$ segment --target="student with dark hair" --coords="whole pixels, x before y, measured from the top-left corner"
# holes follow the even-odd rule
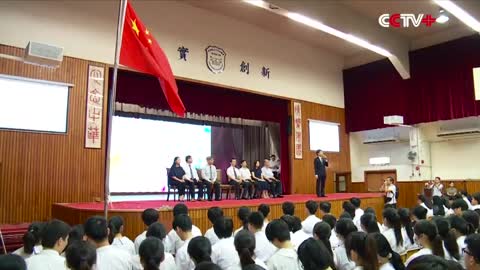
[[[479,231],[478,230],[480,219],[480,218],[477,212],[473,210],[465,210],[467,211],[463,211],[462,216],[468,223],[472,224],[473,227],[475,232]]]
[[[22,238],[23,242],[23,247],[19,248],[12,253],[20,256],[25,259],[38,254],[43,250],[41,243],[41,236],[45,227],[45,222],[34,222],[30,224]]]
[[[450,229],[450,225],[447,219],[443,217],[437,216],[432,219],[435,224],[437,228],[438,232],[442,239],[443,243],[444,256],[446,259],[450,259],[459,260],[460,256],[458,245],[456,241],[456,238],[454,234]]]
[[[405,251],[403,238],[401,230],[402,227],[400,217],[396,209],[392,208],[387,208],[383,210],[383,217],[384,229],[382,233],[387,239],[391,246],[394,251],[401,254]]]
[[[292,216],[293,218],[293,223],[291,229],[292,232],[294,233],[302,229],[302,225],[301,222],[302,222],[300,218],[296,216]]]
[[[350,201],[355,208],[355,215],[353,219],[355,225],[359,228],[361,227],[361,222],[360,220],[364,213],[364,212],[365,211],[360,208],[361,204],[361,200],[358,198],[354,197],[350,199]]]
[[[29,270],[45,269],[45,265],[49,266],[50,270],[65,269],[65,258],[59,255],[64,251],[68,243],[68,235],[71,229],[69,225],[62,221],[54,219],[47,223],[45,227],[42,231],[41,239],[42,243],[43,249],[38,255],[32,256],[26,260],[27,266]]]
[[[402,227],[401,232],[402,230],[402,237],[404,242],[404,246],[406,250],[417,248],[417,246],[414,240],[413,224],[412,223],[410,215],[410,210],[407,208],[401,208],[397,210],[400,217],[400,219]]]
[[[284,221],[288,226],[290,231],[291,241],[292,244],[295,250],[297,250],[298,246],[304,241],[310,237],[312,237],[313,228],[312,227],[312,232],[308,233],[305,230],[305,228],[302,228],[302,224],[297,225],[297,219],[294,217],[289,215],[285,215],[280,218],[280,219]],[[298,225],[299,229],[297,227]]]
[[[146,234],[147,238],[155,238],[161,241],[163,246],[164,254],[164,258],[160,265],[160,270],[177,270],[174,257],[169,253],[165,251],[165,247],[164,243],[166,236],[166,230],[163,224],[159,222],[155,222],[149,226]],[[132,256],[133,270],[143,270],[143,266],[141,262],[141,259],[139,255]]]
[[[458,253],[460,256],[459,260],[457,257],[457,259],[461,264],[465,268],[465,264],[463,258],[462,250],[465,246],[465,240],[467,236],[474,233],[474,229],[473,225],[465,221],[462,217],[454,215],[453,215],[449,217],[449,219],[451,231],[456,239],[456,242],[458,246]]]
[[[357,227],[356,227],[351,219],[341,218],[337,221],[335,229],[338,240],[338,246],[333,250],[334,254],[335,264],[337,270],[350,270],[354,268],[355,264],[349,260],[345,246],[345,242],[350,234],[357,231]]]
[[[399,254],[393,251],[388,241],[383,234],[379,233],[373,233],[372,236],[375,240],[377,249],[379,264],[381,270],[404,270],[405,268],[402,259]]]
[[[295,212],[295,206],[292,202],[288,201],[282,203],[282,210],[284,215],[289,215],[294,216]]]
[[[377,254],[376,242],[374,238],[370,236],[363,232],[352,232],[347,238],[345,243],[345,247],[347,252],[348,258],[352,260],[358,268],[359,266],[364,270],[378,270],[379,268]]]
[[[277,219],[270,222],[267,226],[265,233],[267,238],[278,250],[269,258],[267,262],[267,266],[269,270],[294,269],[299,269],[298,261],[298,257],[290,240],[290,235],[289,231],[288,226],[285,222],[279,219]]]
[[[255,257],[255,248],[256,246],[255,237],[250,231],[246,230],[242,230],[235,236],[234,241],[234,245],[239,257],[240,261],[240,265],[242,269],[256,269],[260,270],[263,269],[267,269],[267,267],[263,261]]]
[[[417,199],[418,205],[424,207],[427,211],[427,218],[432,217],[433,217],[433,207],[431,199],[422,194],[417,195]]]
[[[407,265],[406,269],[409,270],[453,270],[450,266],[447,260],[446,260],[441,257],[436,256],[426,254],[428,255],[423,255],[415,258]]]
[[[356,210],[354,205],[349,201],[345,201],[342,203],[342,207],[344,211],[345,212],[349,214],[350,214],[352,221],[355,217],[355,210]]]
[[[327,223],[331,228],[332,232],[330,237],[330,241],[332,249],[334,249],[339,245],[339,241],[335,230],[337,220],[336,217],[330,214],[327,214],[322,217],[322,221]]]
[[[260,212],[252,212],[249,217],[248,228],[251,233],[255,235],[256,244],[255,251],[254,251],[256,258],[266,263],[276,250],[276,248],[267,238],[265,233],[262,229],[264,222],[264,215]]]
[[[313,234],[313,238],[322,242],[326,248],[328,252],[332,257],[333,259],[333,253],[331,244],[330,240],[332,232],[330,225],[323,221],[318,223],[314,226]]]
[[[251,213],[251,209],[250,208],[245,206],[242,206],[238,209],[237,216],[242,223],[241,227],[236,230],[235,231],[233,235],[234,237],[239,231],[244,230],[248,230],[248,218]]]
[[[65,256],[65,252],[68,247],[74,243],[80,241],[84,241],[85,233],[83,226],[83,224],[78,224],[74,226],[73,226],[69,234],[67,247],[62,255]]]
[[[366,213],[362,215],[360,219],[360,225],[361,231],[368,233],[373,233],[380,232],[380,229],[377,222],[376,216],[368,213]]]
[[[210,262],[213,260],[211,259],[212,253],[212,247],[209,241],[206,237],[201,236],[197,236],[197,237],[192,238],[190,242],[188,244],[187,250],[190,257],[194,263],[196,265],[197,265],[203,262]]]
[[[345,211],[340,214],[339,219],[343,218],[345,219],[349,219],[353,221],[352,215],[349,213]]]
[[[208,229],[204,235],[210,242],[212,246],[213,245],[219,240],[217,235],[215,234],[213,226],[217,219],[224,216],[223,210],[219,207],[216,206],[208,208],[207,216],[209,220],[212,225],[212,227]]]
[[[134,242],[132,242],[128,237],[124,236],[123,235],[124,225],[124,221],[122,217],[120,216],[115,216],[111,217],[108,224],[109,232],[109,241],[112,246],[115,246],[122,249],[126,251],[132,255],[136,255]]]
[[[269,223],[268,216],[270,212],[270,208],[268,204],[260,204],[258,207],[258,211],[262,213],[264,217],[264,224],[262,228],[263,231],[265,231],[266,227],[268,224]]]
[[[315,240],[314,238],[309,238],[302,243],[299,247],[297,252],[298,254],[298,258],[301,263],[303,270],[318,270],[335,269],[332,254],[328,252],[328,247],[327,249],[322,241]]]
[[[15,254],[7,254],[3,255],[0,255],[0,270],[27,270],[27,266],[24,259],[19,255]]]
[[[74,270],[89,270],[94,269],[94,266],[96,263],[97,256],[95,246],[85,241],[76,241],[68,246],[65,252],[66,256],[66,265],[69,269]]]
[[[461,190],[458,195],[459,195],[459,198],[463,199],[467,205],[467,209],[472,209],[472,205],[470,201],[470,197],[467,191],[463,190]]]
[[[415,221],[426,220],[427,216],[427,214],[428,210],[425,208],[421,206],[417,206],[413,209],[412,214],[413,218]]]
[[[164,246],[160,239],[153,237],[147,237],[142,243],[139,250],[140,260],[144,270],[156,270],[160,269],[160,264],[164,261],[165,257]]]
[[[295,221],[295,217],[294,217],[290,215],[284,215],[279,218],[284,221],[288,225],[291,236],[294,232]],[[301,224],[300,225],[301,227]]]
[[[254,161],[254,168],[252,168],[251,172],[252,178],[256,183],[257,187],[257,191],[261,197],[261,198],[266,199],[270,198],[269,197],[268,192],[269,188],[269,184],[268,183],[262,176],[262,168],[261,164],[259,160]]]
[[[178,157],[175,157],[172,165],[170,168],[168,175],[168,185],[172,186],[177,188],[179,197],[179,201],[182,202],[184,201],[186,182],[185,178],[186,174],[186,173],[181,165],[181,158],[177,156]]]
[[[451,205],[451,209],[453,210],[455,215],[461,216],[463,211],[465,211],[469,209],[469,207],[467,203],[466,203],[464,199],[457,199],[453,201]]]
[[[108,239],[108,228],[107,221],[105,218],[98,216],[88,218],[84,225],[85,232],[88,242],[96,246],[97,258],[97,269],[132,269],[132,264],[131,255],[126,251],[110,245]]]
[[[478,234],[472,234],[468,236],[467,236],[465,240],[465,247],[463,248],[464,260],[465,268],[468,270],[476,270],[480,269],[480,235]]]
[[[470,210],[473,210],[480,209],[480,192],[475,192],[477,193],[473,193],[471,197],[471,204],[472,206]]]
[[[188,249],[189,243],[193,237],[192,230],[192,222],[190,217],[186,214],[179,214],[174,217],[172,224],[172,229],[175,231],[179,238],[184,244],[177,250],[175,259],[177,267],[181,270],[189,270],[194,269],[195,266],[188,253]]]
[[[152,224],[158,221],[159,219],[159,214],[157,210],[152,208],[147,208],[149,209],[145,209],[142,213],[142,220],[145,226],[145,231],[140,234],[136,237],[134,241],[136,255],[138,252],[141,242],[146,239],[146,234],[147,230],[146,229]]]
[[[205,182],[199,180],[199,178],[197,170],[194,166],[193,163],[193,159],[191,155],[187,155],[185,158],[185,163],[183,167],[185,174],[183,178],[184,181],[185,179],[185,184],[188,188],[190,193],[190,199],[192,202],[196,201],[195,198],[195,187],[198,187],[198,199],[199,201],[203,201],[204,191],[204,185],[207,183],[203,183]]]
[[[202,262],[197,265],[194,270],[223,270],[220,267],[212,262]]]
[[[218,265],[223,269],[231,269],[231,268],[239,265],[240,261],[239,257],[236,251],[234,246],[233,229],[233,221],[231,218],[221,217],[215,222],[214,226],[214,230],[220,240],[216,244],[212,246],[212,261]]]
[[[312,235],[314,225],[322,220],[316,216],[316,213],[318,209],[318,203],[312,200],[310,200],[305,203],[306,213],[307,211],[307,217],[302,223],[302,228],[305,233],[311,237]]]
[[[164,242],[166,252],[170,253],[174,256],[179,249],[184,245],[184,240],[180,239],[177,233],[174,228],[172,228],[167,235],[167,236]],[[189,210],[187,206],[183,203],[179,203],[174,206],[173,210],[173,214],[174,220],[177,215],[183,214],[188,215]],[[200,229],[196,226],[192,224],[192,230],[191,228],[192,237],[201,236],[202,236],[202,233]]]
[[[327,201],[324,201],[319,203],[319,207],[320,217],[323,217],[325,215],[330,214],[331,208],[331,203]]]
[[[442,239],[438,232],[437,228],[434,223],[426,220],[421,220],[416,223],[414,228],[414,232],[419,244],[422,248],[418,251],[409,257],[405,263],[406,267],[412,261],[416,258],[425,255],[430,255],[432,254],[437,256],[444,257],[443,245],[442,244]]]

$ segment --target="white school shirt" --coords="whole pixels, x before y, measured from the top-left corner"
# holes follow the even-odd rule
[[[314,215],[310,215],[301,223],[303,231],[308,234],[312,234],[313,232],[314,227],[317,223],[322,221],[321,219]]]
[[[177,266],[176,266],[174,257],[169,253],[165,252],[165,256],[164,261],[161,262],[159,270],[177,270]],[[142,270],[144,269],[141,263],[140,256],[135,254],[132,258],[132,260],[133,270]]]
[[[360,232],[361,229],[361,217],[363,216],[364,212],[365,211],[360,208],[357,208],[355,211],[355,215],[353,219],[354,224],[355,224]]]
[[[235,179],[239,179],[240,177],[240,172],[238,168],[230,166],[227,170],[227,174],[230,178],[229,177],[228,181],[232,180],[229,178]],[[236,178],[235,176],[236,174]]]
[[[267,226],[269,222],[268,219],[266,222],[264,219],[264,223],[262,227],[262,231],[265,231]]]
[[[341,243],[336,234],[335,229],[332,229],[331,231],[331,235],[329,239],[332,249],[334,249],[340,245]]]
[[[115,246],[126,251],[131,255],[135,255],[136,254],[135,245],[128,237],[124,236],[121,238],[114,238],[114,239],[111,245],[114,246]]]
[[[396,195],[396,186],[392,184],[388,187],[389,192],[390,191],[392,191],[387,194],[387,196],[386,194],[387,198],[391,198],[391,200],[385,203],[388,204],[395,204],[397,203],[395,195]]]
[[[273,178],[274,176],[273,172],[271,168],[268,168],[264,166],[263,168],[262,166],[261,173],[262,171],[262,176],[264,176],[266,178]]]
[[[296,251],[298,248],[304,241],[313,236],[313,234],[309,233],[311,234],[306,233],[303,229],[301,229],[297,231],[291,236],[291,241],[293,246]]]
[[[270,258],[266,263],[269,270],[299,270],[303,269],[300,266],[297,253],[294,249],[282,248],[276,251]]]
[[[436,185],[433,185],[432,190],[432,196],[437,196],[441,197],[443,195],[442,192],[443,188],[443,184],[441,184],[437,187]]]
[[[257,258],[254,259],[255,264],[261,267],[266,270],[269,270],[266,264],[262,261]]]
[[[418,248],[418,245],[414,243],[411,242],[410,238],[409,238],[406,230],[405,227],[402,227],[401,232],[402,232],[402,236],[404,244],[404,246],[405,250],[416,249]]]
[[[215,165],[207,165],[207,166],[203,168],[201,174],[202,172],[202,179],[203,179],[207,180],[211,182],[215,182],[217,179],[217,173]]]
[[[14,251],[13,254],[20,256],[25,259],[27,259],[31,257],[32,256],[37,255],[43,250],[43,246],[41,245],[35,245],[33,248],[33,252],[30,254],[25,253],[24,248],[25,247],[22,247]]]
[[[206,231],[206,232],[204,236],[205,237],[209,240],[212,246],[219,241],[219,239],[217,235],[215,234],[213,226]]]
[[[135,238],[134,243],[135,249],[135,253],[138,254],[139,250],[139,248],[142,242],[146,239],[146,235],[147,231],[145,231],[143,232]]]
[[[251,180],[252,176],[251,178],[251,171],[247,168],[243,168],[243,167],[239,169],[241,179],[246,180]]]
[[[186,178],[191,180],[192,179],[199,179],[197,171],[193,164],[184,164],[186,165],[182,166],[185,172],[185,176]],[[190,170],[191,167],[191,172]]]
[[[461,236],[459,237],[458,237],[456,241],[457,241],[457,246],[458,244],[459,250],[460,258],[458,262],[461,264],[464,269],[466,269],[466,267],[464,257],[464,252],[463,254],[462,249],[466,247],[465,241],[466,237],[467,236]]]
[[[166,238],[164,242],[165,250],[167,252],[174,254],[184,245],[184,241],[181,240],[175,230],[171,229]],[[199,228],[194,225],[192,225],[192,237],[201,236],[202,236],[202,234]]]
[[[420,205],[421,206],[427,210],[427,214],[426,216],[427,218],[432,217],[434,216],[433,211],[433,209],[428,208],[425,203],[422,202]]]
[[[470,210],[473,210],[480,209],[480,204],[476,204],[478,205],[472,205]]]
[[[128,252],[124,250],[114,246],[109,245],[102,247],[96,249],[97,255],[97,260],[96,262],[97,270],[131,270],[133,266],[132,261],[132,256]]]
[[[30,270],[63,270],[67,269],[66,264],[65,258],[61,256],[56,250],[50,249],[45,249],[37,255],[31,257],[26,259],[27,269]]]
[[[410,256],[406,261],[405,263],[405,267],[407,267],[410,262],[419,257],[425,255],[432,255],[432,251],[430,249],[426,248],[423,248],[418,251]]]
[[[395,269],[391,263],[388,262],[386,263],[381,266],[380,266],[379,270],[395,270]]]
[[[188,245],[191,239],[187,239],[189,240],[184,241],[184,245],[178,250],[175,258],[175,262],[178,270],[194,270],[195,266],[194,262],[193,262],[188,253]]]
[[[397,245],[397,241],[395,235],[394,229],[392,228],[386,228],[382,233],[385,237],[389,243],[393,251],[397,252],[398,254],[402,254],[405,252],[405,248],[403,244],[401,245]]]
[[[462,196],[462,198],[467,204],[468,205],[468,209],[472,210],[472,204],[471,203],[466,196]]]
[[[256,258],[264,262],[267,262],[270,257],[274,254],[277,249],[267,238],[264,231],[258,231],[253,235],[255,235],[256,245],[254,252]]]
[[[356,267],[354,262],[349,260],[347,256],[346,250],[343,242],[341,240],[340,243],[337,247],[333,249],[334,257],[334,263],[337,270],[352,270]]]
[[[241,270],[240,263],[239,255],[235,248],[234,243],[234,237],[230,237],[228,238],[224,238],[219,240],[216,244],[212,246],[212,253],[211,258],[213,263],[217,264],[223,270]]]

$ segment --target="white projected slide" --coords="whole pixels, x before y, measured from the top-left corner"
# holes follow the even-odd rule
[[[309,120],[309,132],[310,150],[314,151],[320,149],[324,151],[331,152],[340,152],[339,133],[339,124],[337,123],[319,121],[313,120]]]
[[[185,155],[193,156],[195,168],[200,168],[206,164],[205,158],[211,154],[211,126],[205,126],[164,121],[115,116],[113,120],[111,152],[110,187],[110,192],[155,192],[166,191],[167,183],[166,167],[170,168],[175,156],[180,156],[185,165]]]
[[[0,128],[4,129],[37,131],[65,133],[67,129],[68,101],[69,90],[67,85],[49,84],[48,82],[44,82],[29,80],[22,80],[22,78],[12,77],[4,77],[0,76]]]

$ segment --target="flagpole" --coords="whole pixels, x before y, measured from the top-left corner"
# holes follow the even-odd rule
[[[104,187],[105,191],[104,196],[104,215],[107,220],[108,217],[108,208],[110,193],[109,187],[110,169],[111,138],[112,130],[112,126],[113,118],[115,110],[115,102],[117,86],[117,81],[119,62],[120,53],[122,38],[125,17],[127,5],[127,0],[121,0],[120,2],[117,29],[115,52],[114,67],[113,72],[112,87],[109,92],[108,101],[109,105],[108,106],[107,122],[106,149],[105,172]]]

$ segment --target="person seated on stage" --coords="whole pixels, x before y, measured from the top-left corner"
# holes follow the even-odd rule
[[[268,216],[270,212],[270,208],[268,204],[260,204],[257,210],[263,214],[264,218],[264,223],[262,227],[262,230],[265,231],[265,229],[269,222],[268,217]]]
[[[175,259],[178,270],[193,270],[195,267],[195,265],[188,253],[188,248],[190,240],[194,237],[192,233],[192,223],[191,219],[188,215],[184,214],[180,214],[175,216],[172,225],[172,229],[176,233],[178,237],[184,244],[177,250]]]
[[[283,203],[282,204],[282,210],[284,215],[288,215],[295,216],[295,206],[292,202],[288,201],[287,201]]]
[[[241,180],[242,178],[243,187],[244,199],[251,199],[254,197],[253,194],[254,182],[251,177],[251,173],[249,168],[247,166],[247,161],[242,159],[241,164],[241,168],[239,169],[240,175]]]
[[[0,255],[0,266],[2,266],[0,269],[5,270],[27,270],[27,267],[25,261],[20,255],[14,254],[6,254],[4,255]]]
[[[147,228],[152,224],[158,221],[159,217],[159,215],[158,211],[152,208],[148,208],[143,211],[142,215],[142,219],[144,224]],[[146,239],[146,236],[147,230],[143,232],[135,238],[134,242],[135,248],[135,253],[138,254],[138,252],[141,242]]]
[[[264,215],[260,212],[252,212],[249,217],[248,222],[248,230],[255,235],[255,239],[256,245],[254,253],[257,259],[266,263],[270,257],[274,254],[277,249],[273,244],[269,242],[263,229],[262,229],[264,222]]]
[[[219,239],[217,235],[215,234],[213,226],[218,218],[225,216],[224,215],[223,210],[219,207],[214,206],[216,207],[211,207],[208,209],[207,216],[212,225],[212,227],[208,229],[204,235],[204,237],[208,239],[212,245],[213,245],[220,240]]]
[[[184,201],[185,191],[186,182],[185,178],[185,174],[186,174],[184,170],[181,166],[181,160],[178,156],[174,158],[174,161],[170,169],[168,177],[168,185],[176,187],[178,189],[179,201],[182,202]]]
[[[164,244],[165,244],[165,251],[174,254],[184,245],[184,241],[179,237],[174,228],[172,228],[170,232],[168,234]],[[174,219],[177,215],[179,215],[183,214],[188,215],[188,208],[185,204],[181,203],[174,205],[173,211],[173,215]],[[193,236],[200,236],[202,235],[201,231],[197,226],[193,225],[191,231]]]
[[[71,270],[91,270],[95,268],[97,257],[95,246],[85,241],[77,241],[72,244],[68,246],[65,252],[66,254],[66,266]]]
[[[240,260],[240,265],[241,269],[253,269],[258,270],[267,269],[266,265],[261,259],[256,258],[255,253],[256,244],[255,235],[247,230],[245,230],[238,233],[234,238],[234,242],[235,248],[239,256]]]
[[[147,237],[140,246],[139,252],[141,265],[143,266],[143,269],[163,269],[159,266],[164,262],[165,258],[164,246],[161,240],[155,237]]]
[[[214,164],[214,159],[210,156],[208,157],[207,158],[207,166],[204,167],[201,172],[202,180],[203,184],[206,186],[208,199],[210,201],[212,201],[212,193],[216,194],[215,195],[215,200],[217,201],[221,201],[220,182],[218,181],[216,167]],[[212,188],[213,186],[213,190],[212,192]]]
[[[331,203],[326,201],[319,203],[319,211],[321,219],[324,215],[330,214],[331,208]]]
[[[108,239],[108,230],[107,221],[105,218],[98,216],[88,218],[84,225],[85,233],[88,242],[96,246],[97,258],[97,269],[110,269],[129,270],[133,268],[132,260],[132,256],[126,251],[110,245]]]
[[[269,185],[265,179],[263,179],[262,174],[262,168],[259,160],[255,160],[254,167],[251,172],[252,178],[252,179],[256,181],[257,187],[256,193],[261,193],[260,197],[264,199],[269,198],[268,192],[269,188]]]
[[[312,200],[310,200],[305,203],[306,211],[308,216],[307,217],[302,223],[302,228],[304,232],[311,236],[312,236],[314,226],[319,222],[323,221],[315,215],[318,209],[318,203]]]
[[[280,161],[281,160],[277,159],[276,155],[272,154],[270,157],[270,166],[273,172],[275,178],[279,179],[280,167]]]
[[[199,179],[198,174],[196,169],[193,165],[193,160],[192,156],[188,155],[185,158],[186,164],[183,168],[185,172],[184,180],[186,180],[186,186],[189,187],[190,194],[191,200],[192,202],[196,201],[195,198],[195,186],[199,187],[198,188],[198,199],[199,201],[203,201],[204,189],[204,185],[203,181],[199,181]]]
[[[462,199],[456,199],[451,205],[451,209],[453,210],[455,215],[460,216],[462,215],[462,212],[468,210],[469,208],[468,204]]]
[[[43,250],[39,254],[26,259],[27,269],[32,270],[37,270],[45,269],[45,265],[51,270],[65,270],[65,258],[60,255],[64,250],[68,243],[68,235],[71,229],[69,225],[62,221],[58,220],[52,220],[47,223],[43,231],[42,238],[42,242]]]
[[[480,235],[478,234],[470,234],[465,240],[465,248],[463,248],[464,259],[465,265],[467,270],[479,270],[480,268]]]
[[[227,174],[228,180],[230,185],[234,187],[235,193],[235,199],[239,200],[241,195],[241,191],[242,181],[241,176],[239,170],[236,166],[238,161],[234,158],[232,158],[230,164],[231,165],[227,170]]]
[[[189,255],[196,266],[195,270],[198,266],[199,265],[203,263],[211,263],[212,247],[210,243],[206,238],[201,236],[197,236],[197,237],[192,238],[188,245],[188,246],[187,250]]]
[[[245,206],[243,206],[239,208],[237,212],[237,216],[241,222],[242,223],[241,227],[236,230],[235,231],[233,235],[235,236],[239,231],[244,230],[248,230],[248,218],[251,213],[252,212],[250,208]]]
[[[275,178],[272,170],[270,167],[270,162],[267,158],[264,161],[264,166],[262,169],[262,178],[266,180],[269,184],[270,186],[270,190],[273,198],[282,198],[282,185],[281,181]]]
[[[268,224],[265,232],[268,240],[279,249],[267,260],[267,266],[269,270],[292,269],[301,269],[299,265],[298,257],[296,252],[290,240],[290,234],[288,226],[283,220],[277,219]]]
[[[216,244],[212,246],[212,262],[218,265],[223,269],[228,270],[238,269],[240,262],[239,256],[235,249],[234,243],[233,230],[233,220],[230,218],[221,217],[215,222],[214,226],[214,230],[220,240]]]
[[[41,244],[41,236],[45,227],[46,223],[42,222],[34,222],[29,225],[25,234],[24,234],[22,239],[23,241],[23,247],[19,248],[12,253],[20,256],[25,259],[26,259],[32,256],[37,255],[41,252],[43,248]]]
[[[124,225],[124,221],[122,217],[120,216],[114,216],[112,217],[111,217],[108,223],[109,233],[109,242],[110,242],[112,246],[116,246],[122,249],[123,249],[132,255],[136,255],[134,242],[129,239],[128,237],[124,236],[123,237]]]

